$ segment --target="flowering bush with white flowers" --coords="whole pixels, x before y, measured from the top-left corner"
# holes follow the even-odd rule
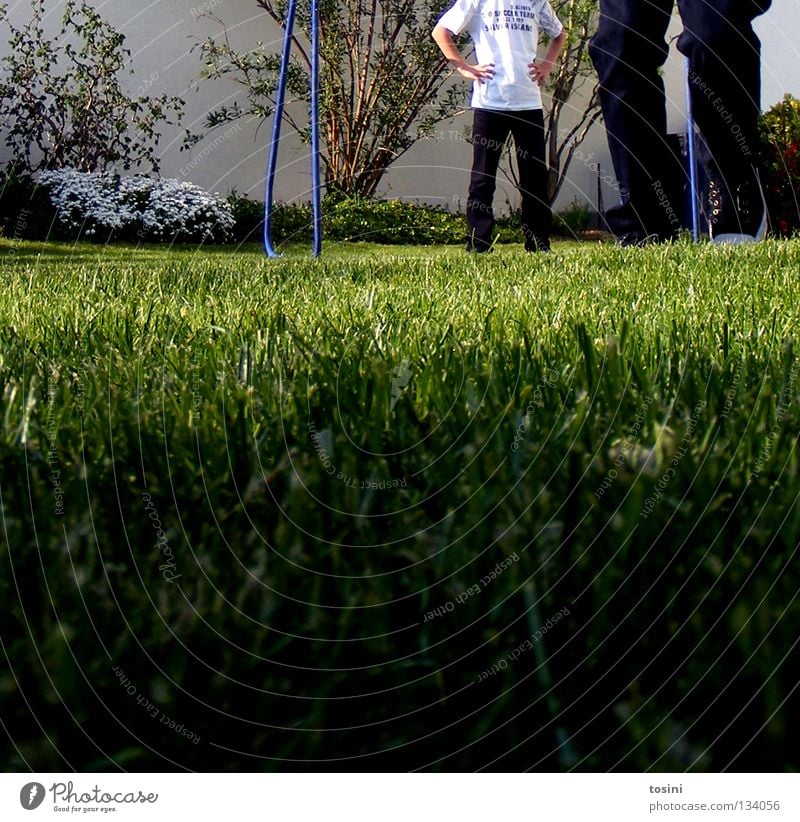
[[[61,229],[70,236],[78,236],[105,241],[112,239],[136,239],[147,242],[223,242],[230,238],[235,222],[230,205],[224,200],[209,194],[193,184],[172,179],[154,179],[142,176],[124,177],[108,173],[85,173],[70,169],[40,172],[38,183],[47,189]]]

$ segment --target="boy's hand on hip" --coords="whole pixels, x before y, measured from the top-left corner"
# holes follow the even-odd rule
[[[535,61],[528,64],[529,74],[531,80],[541,86],[546,82],[552,71],[553,67],[552,63],[548,63],[544,61],[538,63]]]
[[[481,84],[493,78],[494,74],[494,64],[484,64],[472,66],[465,63],[463,66],[458,66],[457,70],[460,75],[466,79],[476,81]]]

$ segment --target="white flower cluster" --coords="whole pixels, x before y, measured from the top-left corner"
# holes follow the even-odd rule
[[[229,238],[235,222],[230,206],[226,201],[207,193],[194,184],[173,179],[154,179],[142,176],[124,177],[108,173],[85,173],[70,168],[39,173],[38,182],[48,189],[51,201],[57,212],[58,221],[69,233],[106,239],[113,235],[118,238],[160,242],[200,241],[219,242]]]

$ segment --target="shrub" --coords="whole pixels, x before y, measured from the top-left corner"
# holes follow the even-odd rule
[[[457,244],[464,241],[465,230],[463,215],[454,214],[442,208],[417,204],[400,200],[382,200],[329,194],[323,200],[323,231],[326,239],[339,242],[360,241],[390,244]],[[312,210],[309,203],[280,203],[274,208],[272,222],[272,237],[276,243],[309,241],[312,231]],[[227,198],[236,222],[233,234],[237,241],[260,241],[263,224],[263,204],[238,195],[234,192]]]
[[[513,209],[507,214],[496,218],[495,227],[496,242],[501,244],[510,243],[524,243],[525,239],[521,226],[521,212],[517,209]]]
[[[291,203],[287,204],[279,204],[273,212],[272,229],[273,239],[278,242],[309,241],[312,231],[312,209],[310,203]],[[326,204],[323,204],[323,231],[327,228],[324,218],[326,211]],[[340,239],[330,234],[328,234],[329,239]]]
[[[55,38],[48,40],[42,24],[48,15],[44,0],[32,0],[32,18],[19,29],[8,21],[5,6],[0,5],[0,22],[5,22],[10,32],[6,54],[0,61],[0,118],[4,122],[5,142],[13,154],[13,165],[26,172],[72,166],[85,171],[103,170],[114,164],[127,169],[144,163],[157,172],[158,125],[181,117],[182,100],[164,95],[149,97],[142,93],[159,79],[156,73],[147,79],[135,98],[123,91],[121,75],[134,73],[129,65],[131,54],[124,46],[124,36],[107,23],[90,5],[82,0],[67,0],[63,7],[61,29]]]
[[[797,192],[800,188],[800,114],[800,101],[788,94],[783,99],[761,116],[761,133],[763,150],[764,186],[772,230],[786,237],[800,227],[800,209],[798,205]]]
[[[46,190],[29,175],[19,173],[11,169],[0,172],[0,236],[14,240],[44,240],[51,236],[56,214]]]
[[[579,233],[588,229],[591,222],[591,215],[587,206],[575,200],[565,210],[553,214],[552,227],[552,234],[569,237],[574,239]],[[523,243],[525,238],[521,227],[522,221],[520,209],[512,208],[508,214],[496,219],[496,234],[498,243]]]
[[[73,169],[41,172],[37,180],[48,190],[51,202],[56,211],[57,223],[63,233],[72,238],[81,237],[100,241],[136,239],[147,242],[223,242],[230,238],[235,222],[229,204],[190,183],[171,179],[153,179],[141,176],[127,178],[112,174],[79,172]]]
[[[453,244],[463,242],[465,231],[463,216],[455,215],[441,208],[430,206],[424,206],[396,199],[390,200],[374,200],[366,198],[355,197],[340,200],[324,211],[323,225],[328,235],[335,239],[364,241],[393,244]]]
[[[590,212],[587,206],[575,199],[567,208],[555,214],[553,220],[553,233],[571,237],[575,237],[579,232],[587,230],[590,226],[591,216]]]
[[[246,242],[259,242],[263,230],[264,204],[244,196],[239,195],[234,188],[226,199],[234,219],[233,238],[237,243]]]
[[[272,220],[272,238],[276,243],[308,241],[311,235],[312,211],[309,203],[277,203],[274,208]],[[235,223],[233,230],[233,240],[238,243],[247,242],[261,242],[262,238],[265,207],[263,203],[240,195],[234,190],[227,198]]]
[[[146,235],[158,241],[175,240],[217,242],[222,242],[230,238],[235,222],[229,206],[225,201],[207,193],[194,184],[171,179],[157,180],[152,182],[146,209],[142,213],[142,224]]]

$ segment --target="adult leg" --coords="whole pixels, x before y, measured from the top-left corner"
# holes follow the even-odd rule
[[[473,124],[473,162],[467,204],[466,215],[468,231],[467,250],[486,251],[491,247],[494,222],[493,201],[496,185],[496,175],[503,147],[509,131],[509,124],[504,114],[500,112],[480,109],[475,109]]]
[[[678,41],[678,48],[689,60],[689,73],[693,112],[707,151],[705,159],[706,172],[710,179],[708,213],[712,231],[754,233],[763,214],[756,184],[759,155],[758,118],[760,111],[760,42],[752,27],[752,20],[769,7],[771,0],[677,0],[684,24],[684,31]]]
[[[674,0],[600,0],[600,17],[598,30],[590,42],[589,50],[600,79],[600,97],[612,160],[620,189],[621,203],[608,211],[607,218],[611,230],[619,237],[643,238],[653,234],[668,237],[674,233],[674,223],[667,216],[680,210],[683,169],[667,138],[664,82],[658,72],[669,53],[665,38]]]
[[[522,200],[522,228],[525,239],[525,249],[529,251],[549,250],[549,239],[551,219],[551,211],[547,197],[547,171],[545,149],[544,122],[542,109],[509,113],[519,176],[519,187]]]

